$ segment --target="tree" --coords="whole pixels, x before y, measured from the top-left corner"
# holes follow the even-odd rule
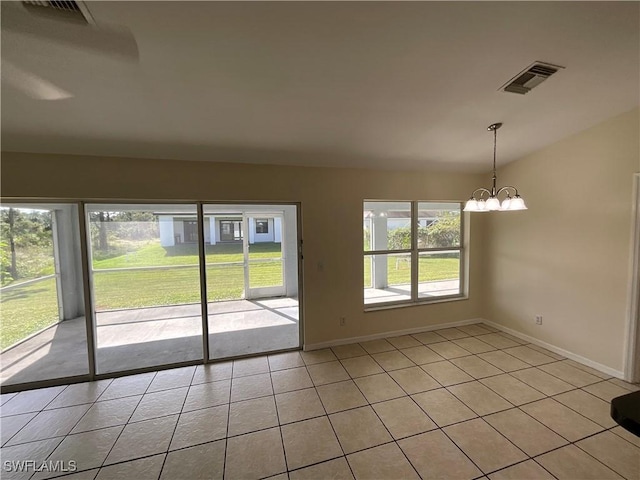
[[[45,269],[50,268],[52,260],[52,217],[51,212],[31,209],[13,208],[2,207],[0,211],[0,233],[2,237],[0,261],[0,273],[3,283],[14,281],[21,278],[31,278],[38,275]]]
[[[110,217],[108,212],[102,212],[102,211],[98,213],[99,244],[98,245],[99,250],[106,251],[109,247],[108,242],[106,221],[109,221]]]

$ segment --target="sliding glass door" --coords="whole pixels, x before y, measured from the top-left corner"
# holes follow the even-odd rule
[[[80,251],[79,216],[76,204],[29,203],[3,203],[0,209],[0,304],[1,380],[2,386],[81,376],[89,373],[88,353],[84,307],[82,265]]]
[[[300,339],[297,291],[297,213],[296,206],[204,204],[200,220],[197,204],[93,204],[87,206],[96,346],[97,373],[123,371],[202,359],[202,300],[207,302],[209,359],[220,359],[299,347]],[[201,299],[199,242],[204,246],[206,299]]]
[[[94,313],[94,323],[97,353],[97,372],[102,373],[128,370],[202,359],[202,332],[197,217],[197,205],[173,204],[150,205],[120,204],[93,204],[87,206]]]
[[[257,205],[178,203],[79,203],[48,203],[2,204],[0,211],[0,289],[2,386],[36,386],[38,382],[72,378],[85,379],[120,373],[294,349],[300,346],[298,287],[298,213],[296,205]]]
[[[283,205],[229,205],[205,204],[203,208],[205,231],[210,231],[209,237],[205,236],[206,258],[206,273],[208,304],[209,354],[212,359],[232,357],[296,348],[300,346],[300,331],[298,321],[298,295],[296,206]]]

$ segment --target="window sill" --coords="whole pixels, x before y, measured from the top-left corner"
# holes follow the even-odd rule
[[[365,313],[392,309],[412,307],[430,305],[444,303],[462,301],[470,299],[468,295],[458,295],[432,300],[423,300],[394,303],[382,304],[372,304],[365,306],[364,311]]]

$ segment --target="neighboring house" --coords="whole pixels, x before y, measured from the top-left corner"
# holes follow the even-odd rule
[[[172,246],[184,243],[197,243],[197,219],[193,216],[178,214],[172,215],[158,214],[161,246]],[[205,243],[209,244],[242,242],[244,238],[243,216],[217,215],[204,215],[204,235]],[[265,242],[271,242],[282,243],[282,217],[265,215],[258,217],[247,217],[249,236],[248,240],[250,244]]]

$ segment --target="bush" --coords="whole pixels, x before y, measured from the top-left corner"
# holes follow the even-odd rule
[[[411,228],[407,226],[408,227],[400,227],[395,229],[388,232],[388,249],[392,250],[407,249],[411,249]]]
[[[441,212],[436,220],[428,226],[419,226],[417,230],[418,242],[418,248],[442,248],[460,245],[460,215],[454,212]],[[392,250],[407,249],[411,249],[411,228],[408,226],[394,229],[388,232],[388,249]]]
[[[456,246],[460,244],[460,214],[452,212],[441,212],[438,216],[437,220],[426,227],[419,227],[418,240],[419,246],[425,248],[434,248]]]

